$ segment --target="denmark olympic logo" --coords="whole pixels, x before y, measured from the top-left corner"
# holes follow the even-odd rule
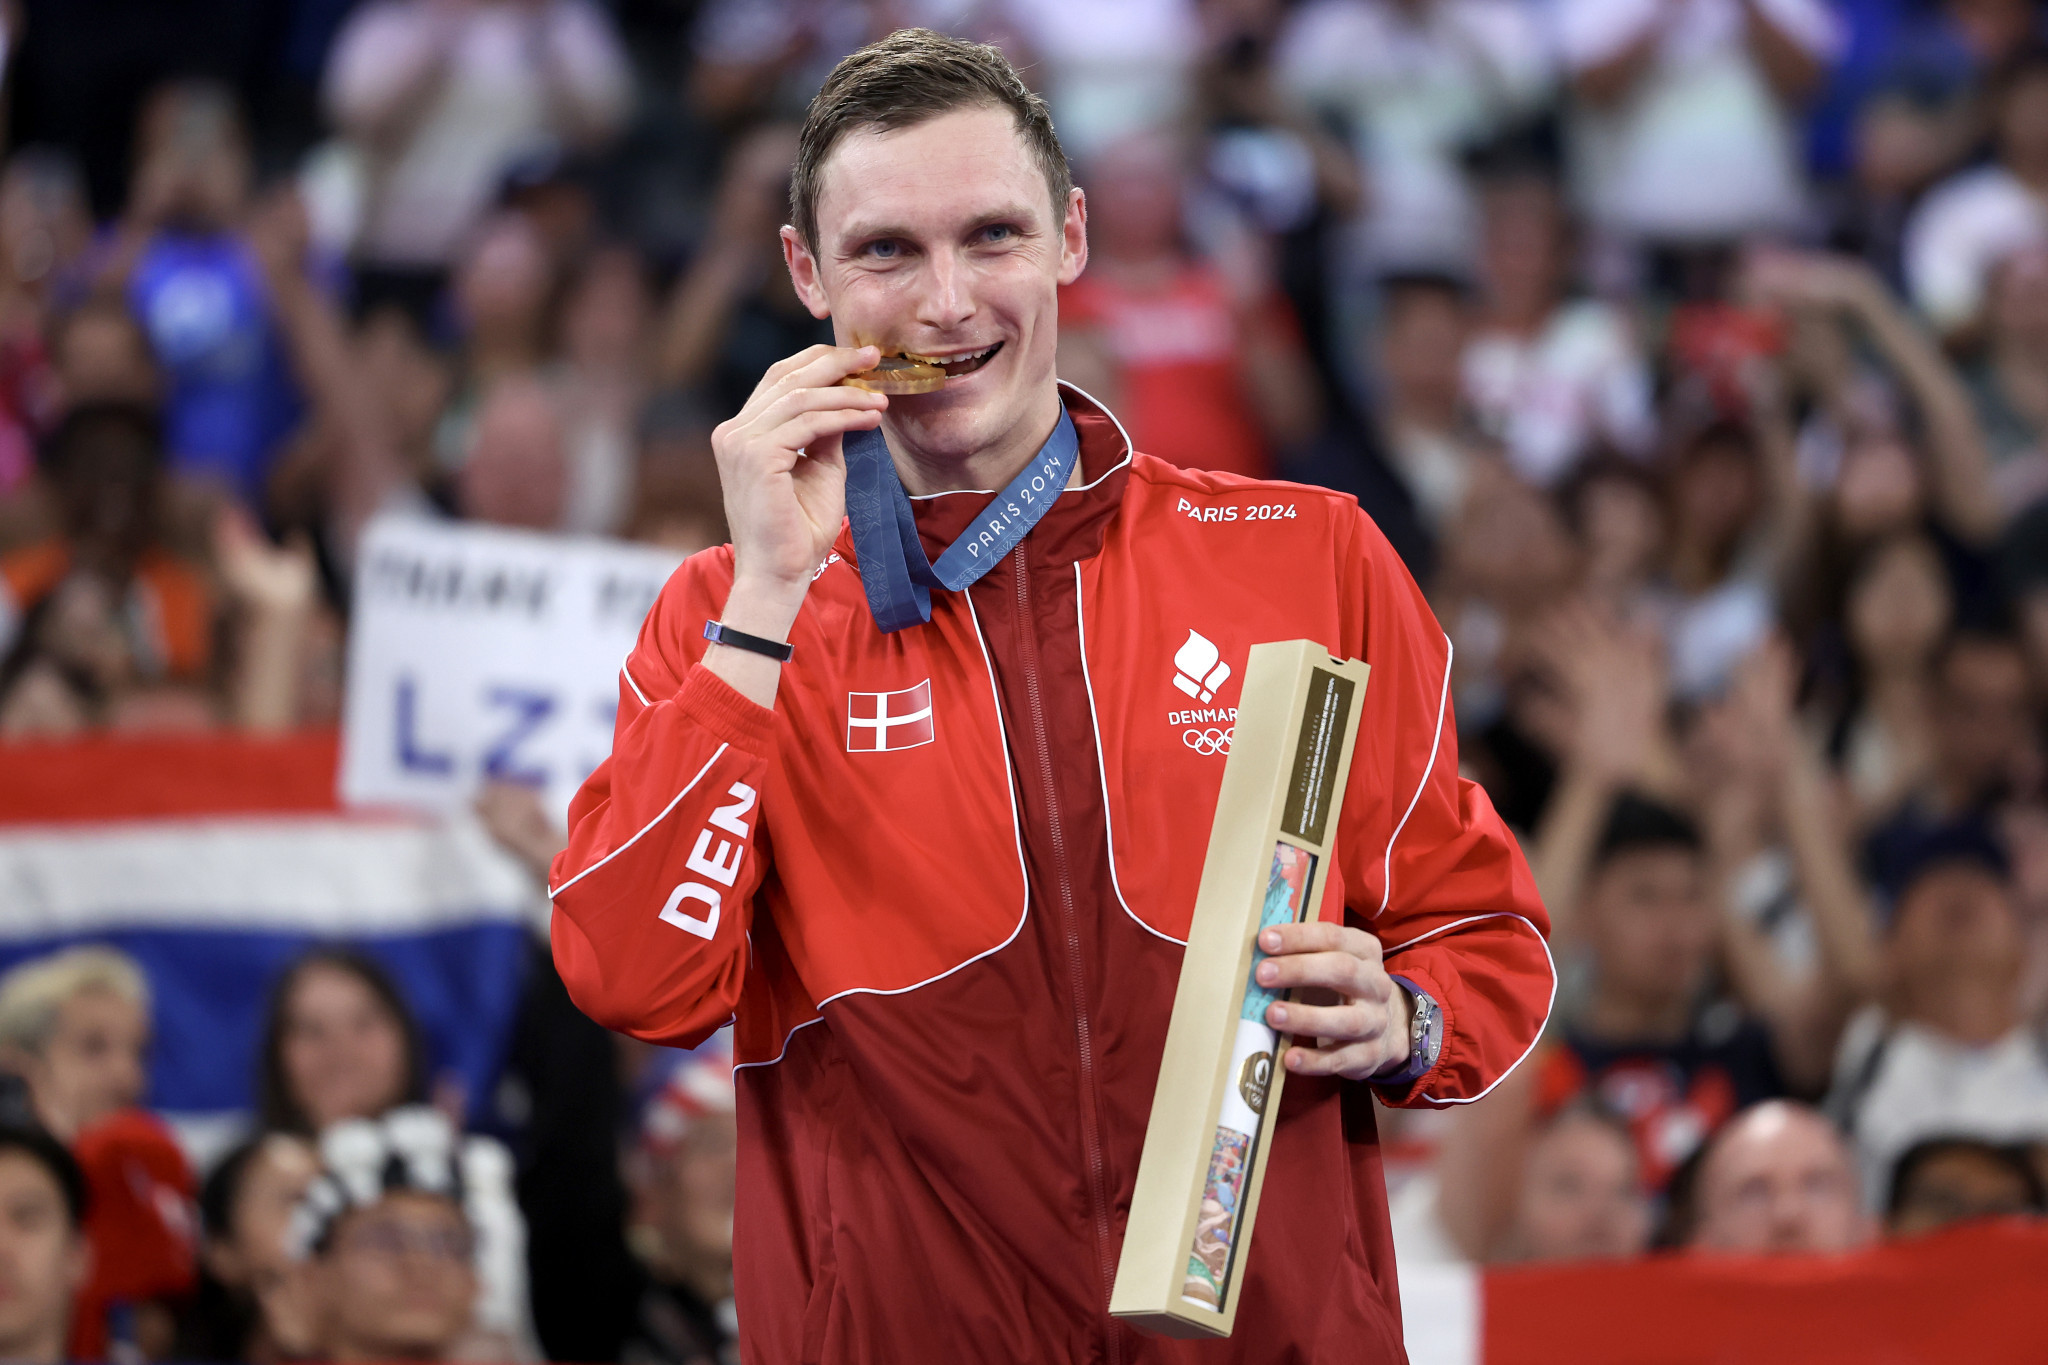
[[[1185,745],[1199,754],[1208,755],[1220,754],[1228,756],[1235,727],[1225,729],[1188,729],[1184,731],[1182,738]]]

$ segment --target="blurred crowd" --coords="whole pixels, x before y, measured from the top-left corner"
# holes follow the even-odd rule
[[[1462,762],[1520,834],[1555,924],[1556,1013],[1534,1056],[1484,1100],[1454,1114],[1382,1115],[1402,1264],[1846,1249],[1976,1216],[2043,1213],[2048,1147],[2048,29],[2032,0],[248,0],[30,2],[3,7],[8,105],[0,189],[0,745],[102,730],[287,729],[336,721],[355,541],[373,515],[465,520],[702,549],[725,536],[708,435],[772,361],[830,333],[796,301],[776,253],[798,118],[831,63],[869,38],[913,22],[999,43],[1047,96],[1089,202],[1091,263],[1062,303],[1061,373],[1116,410],[1141,450],[1187,465],[1326,485],[1357,494],[1429,593],[1452,644]],[[542,1070],[607,1078],[574,1114],[536,1098],[506,1144],[456,1133],[438,1114],[404,1002],[367,957],[313,957],[278,986],[253,1137],[199,1183],[139,1109],[148,988],[116,959],[74,958],[0,986],[0,1036],[25,1084],[0,1140],[0,1235],[40,1247],[44,1291],[0,1299],[0,1355],[37,1333],[192,1360],[331,1353],[714,1361],[729,1331],[730,1063],[656,1058],[581,1035]],[[526,793],[495,790],[483,814],[510,849],[541,866],[561,837]],[[156,1202],[79,1204],[80,1185],[172,1190]],[[575,1017],[544,971],[531,1008]],[[196,1240],[169,1214],[197,1197]]]

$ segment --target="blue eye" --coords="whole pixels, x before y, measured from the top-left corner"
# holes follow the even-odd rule
[[[983,229],[984,239],[991,242],[998,242],[1006,240],[1014,236],[1015,232],[1014,228],[1007,224],[992,224]]]
[[[881,259],[892,259],[900,254],[900,244],[892,239],[883,239],[870,243],[865,249],[867,254],[873,257]]]

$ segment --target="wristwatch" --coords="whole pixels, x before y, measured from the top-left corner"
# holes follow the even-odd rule
[[[1411,997],[1410,1049],[1406,1063],[1396,1071],[1376,1075],[1370,1078],[1373,1084],[1396,1086],[1406,1085],[1424,1075],[1436,1064],[1441,1052],[1443,1041],[1442,1011],[1435,999],[1410,979],[1396,975],[1390,979]]]

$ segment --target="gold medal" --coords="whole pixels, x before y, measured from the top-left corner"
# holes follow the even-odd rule
[[[902,357],[886,357],[874,368],[847,376],[840,382],[846,385],[884,394],[899,395],[930,393],[942,387],[947,377],[944,370],[936,366]]]

